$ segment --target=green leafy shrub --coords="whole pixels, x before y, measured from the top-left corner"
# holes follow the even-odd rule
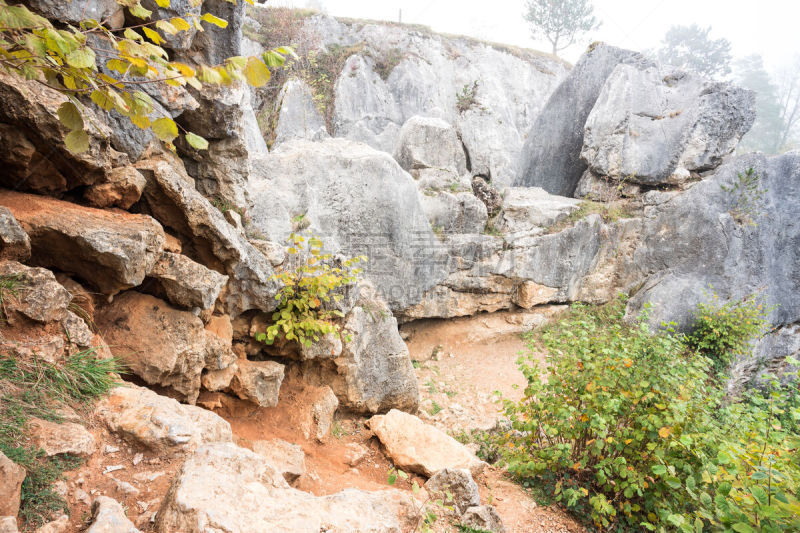
[[[356,282],[363,270],[355,266],[367,258],[363,255],[341,261],[339,265],[331,254],[323,253],[323,242],[316,236],[305,237],[292,233],[289,238],[290,263],[296,264],[293,268],[288,268],[272,277],[283,284],[275,299],[279,300],[278,309],[272,315],[273,324],[268,327],[266,331],[257,334],[255,339],[270,345],[280,336],[289,341],[295,341],[304,346],[310,346],[328,333],[342,338],[341,327],[334,321],[344,316],[340,310],[328,308],[342,299],[342,289]]]
[[[712,292],[710,302],[699,304],[694,313],[694,321],[691,332],[687,337],[687,343],[690,347],[713,361],[715,370],[720,371],[725,369],[736,356],[744,353],[748,350],[753,339],[764,333],[768,325],[765,319],[767,310],[754,294],[738,301],[733,301],[722,304],[717,294]]]
[[[721,382],[711,377],[712,360],[688,347],[685,337],[668,329],[652,333],[647,326],[646,313],[632,324],[624,320],[626,301],[622,298],[599,309],[576,305],[564,319],[542,331],[540,339],[528,337],[532,352],[540,341],[548,352],[545,366],[533,362],[532,356],[518,361],[529,382],[522,401],[504,403],[513,429],[497,439],[510,471],[528,486],[549,486],[558,501],[581,517],[589,517],[597,529],[621,531],[758,531],[792,531],[800,527],[796,490],[800,475],[797,463],[798,437],[782,429],[780,414],[797,419],[796,392],[774,387],[766,397],[749,396],[747,401],[727,404]]]

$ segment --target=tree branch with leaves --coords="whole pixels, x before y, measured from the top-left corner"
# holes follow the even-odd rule
[[[4,0],[0,0],[0,69],[13,75],[40,83],[65,95],[69,99],[58,108],[59,119],[69,131],[64,140],[69,150],[78,154],[89,149],[89,138],[83,121],[87,107],[93,104],[106,111],[113,110],[126,117],[137,127],[150,130],[171,149],[182,128],[169,115],[159,116],[152,97],[142,90],[147,84],[164,84],[177,87],[189,86],[199,90],[204,84],[227,85],[243,80],[256,87],[264,86],[271,77],[270,68],[283,66],[286,55],[293,55],[292,49],[283,47],[266,51],[260,56],[228,58],[220,65],[191,65],[170,59],[169,52],[163,46],[166,37],[191,30],[204,31],[203,23],[225,29],[228,22],[210,13],[190,14],[151,21],[152,12],[142,6],[139,0],[115,0],[138,22],[118,29],[110,28],[107,21],[84,19],[78,24],[57,25],[22,5],[10,5]],[[183,135],[187,143],[195,149],[206,150],[209,143],[199,135],[184,130]],[[159,8],[170,7],[170,0],[154,0]],[[203,0],[191,0],[193,7],[199,6]],[[238,0],[226,0],[235,4]]]

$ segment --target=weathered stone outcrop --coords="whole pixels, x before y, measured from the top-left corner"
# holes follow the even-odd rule
[[[316,107],[311,89],[304,81],[297,79],[290,79],[284,85],[279,94],[275,105],[279,113],[275,130],[274,147],[283,142],[295,139],[305,139],[315,141],[324,139],[330,136],[327,131],[325,121]]]
[[[468,508],[480,505],[480,496],[478,487],[472,477],[470,471],[466,469],[444,468],[432,476],[425,484],[426,489],[437,498],[441,498],[445,506],[452,506],[458,515],[463,514]]]
[[[262,457],[267,463],[271,467],[285,478],[287,482],[292,483],[305,473],[305,455],[302,449],[299,445],[290,443],[279,439],[274,439],[267,441],[254,441],[252,444],[253,451]]]
[[[733,151],[741,138],[750,128],[755,118],[755,94],[732,84],[708,81],[695,74],[659,66],[640,64],[619,64],[607,79],[586,121],[581,156],[595,175],[647,185],[676,184],[685,183],[693,173],[711,170],[719,165],[724,157]]]
[[[32,250],[31,261],[36,265],[53,268],[74,274],[106,294],[115,294],[121,290],[140,285],[159,257],[165,242],[165,235],[160,224],[148,216],[83,207],[75,204],[46,197],[0,190],[0,203],[10,209],[30,238]]]
[[[432,231],[418,197],[414,180],[388,155],[362,144],[342,139],[330,139],[316,143],[301,140],[284,143],[269,155],[259,177],[252,177],[249,186],[252,202],[247,208],[253,225],[274,242],[283,242],[300,221],[315,233],[322,236],[327,250],[351,256],[365,254],[371,259],[364,266],[367,275],[394,310],[414,303],[420,292],[433,286],[445,276],[441,265],[444,251]]]
[[[240,360],[236,363],[237,369],[233,375],[229,386],[231,391],[241,399],[248,400],[262,407],[273,407],[278,404],[280,388],[284,375],[284,365],[273,361],[254,361]]]
[[[82,3],[64,2],[57,0],[26,0],[21,2],[50,20],[76,25],[87,19],[91,19],[104,22],[115,28],[120,27],[124,21],[123,7],[114,0],[93,0]]]
[[[197,308],[205,310],[213,307],[222,289],[228,280],[227,276],[222,275],[195,262],[183,255],[168,252],[164,252],[149,273],[149,277],[157,280],[163,288],[170,302],[175,305],[190,309]]]
[[[19,511],[21,495],[21,486],[26,476],[26,470],[12,461],[0,451],[0,489],[4,495],[2,500],[0,500],[0,516],[7,516],[16,517]]]
[[[63,139],[68,131],[58,120],[57,108],[67,100],[66,96],[35,81],[26,81],[16,75],[0,72],[0,136],[3,140],[0,147],[0,160],[4,166],[4,172],[0,173],[0,185],[11,189],[50,193],[60,193],[81,186],[102,182],[106,173],[126,162],[125,156],[111,148],[108,138],[112,132],[90,108],[86,108],[84,120],[89,138],[89,150],[76,155],[67,149]]]
[[[98,496],[94,501],[92,505],[92,523],[86,531],[89,533],[141,533],[127,517],[124,509],[120,503],[110,497],[104,496]]]
[[[29,267],[13,261],[0,261],[0,276],[15,280],[14,286],[9,288],[3,298],[4,313],[10,314],[17,312],[30,319],[40,322],[52,322],[61,320],[67,316],[67,308],[72,299],[71,294],[59,283],[51,272],[43,268]]]
[[[394,408],[413,411],[417,408],[419,401],[417,382],[406,345],[398,333],[396,320],[387,306],[370,287],[361,288],[361,295],[356,305],[345,318],[343,326],[346,334],[351,336],[350,342],[343,343],[341,355],[332,359],[312,360],[304,363],[304,377],[312,383],[331,386],[343,407],[360,412],[372,413],[381,412]]]
[[[66,454],[84,457],[90,457],[96,450],[96,442],[94,436],[82,425],[70,422],[56,423],[34,418],[30,420],[27,427],[33,443],[37,448],[42,449],[47,456]]]
[[[415,116],[408,119],[401,128],[394,151],[394,156],[403,169],[410,172],[414,176],[416,171],[423,169],[436,169],[449,172],[458,177],[467,171],[464,150],[455,128],[440,118],[431,118],[420,116]]]
[[[136,166],[146,177],[148,182],[144,192],[144,200],[150,213],[163,224],[183,237],[193,246],[192,254],[187,254],[206,265],[218,265],[220,270],[229,276],[224,302],[230,314],[234,316],[249,309],[274,310],[278,284],[269,278],[275,273],[266,257],[248,242],[246,238],[225,220],[224,215],[195,189],[193,180],[188,176],[179,161],[166,156],[161,158],[140,161]]]
[[[474,475],[480,474],[486,465],[456,440],[434,427],[423,422],[416,416],[393,409],[387,415],[376,415],[369,419],[367,423],[370,429],[386,448],[386,452],[397,466],[429,477],[446,468],[466,468]]]
[[[357,533],[399,533],[404,530],[404,521],[414,515],[408,496],[399,491],[391,490],[372,492],[349,489],[332,495],[319,497],[291,488],[280,473],[270,466],[267,461],[254,452],[229,444],[215,444],[201,447],[185,461],[163,501],[157,516],[155,530],[160,533],[179,531],[187,533],[201,533],[211,529],[233,533],[243,533],[253,531],[267,531],[279,533],[317,533],[324,529]]]
[[[335,74],[333,126],[335,136],[364,142],[378,149],[392,154],[404,123],[415,116],[441,119],[456,128],[468,151],[472,172],[489,177],[504,185],[510,184],[517,175],[520,152],[526,135],[547,97],[569,68],[566,64],[548,55],[499,45],[491,45],[466,38],[453,38],[387,24],[340,21],[324,15],[308,17],[301,31],[304,43],[323,51],[333,48],[350,51],[341,73]],[[478,83],[472,98],[466,97],[459,103],[459,94],[474,87]],[[257,43],[247,40],[247,48],[254,52],[263,48]],[[257,24],[250,22],[253,32],[258,32]],[[291,108],[287,108],[286,117],[290,118]]]
[[[129,291],[117,297],[111,304],[96,310],[96,324],[114,354],[118,357],[137,375],[150,384],[168,387],[188,402],[194,403],[199,393],[202,369],[220,370],[232,364],[236,358],[231,349],[229,341],[225,343],[215,334],[206,330],[202,321],[191,312],[176,309],[160,299],[133,291]]]
[[[586,163],[579,157],[583,146],[584,126],[607,79],[619,63],[629,63],[647,66],[654,64],[637,53],[600,43],[591,46],[552,94],[531,127],[523,149],[521,174],[515,182],[517,186],[540,187],[553,194],[571,196],[586,167]]]
[[[105,423],[111,431],[130,441],[161,453],[170,453],[190,451],[203,443],[230,442],[233,438],[229,423],[214,413],[199,407],[182,404],[173,399],[159,395],[148,389],[128,384],[113,389],[108,396],[97,405],[95,411],[99,419]]]
[[[756,292],[772,310],[769,319],[774,326],[794,324],[800,317],[800,280],[797,267],[800,245],[800,152],[792,152],[770,158],[760,154],[745,155],[720,167],[713,175],[694,185],[685,193],[668,196],[664,202],[646,209],[642,232],[643,239],[627,268],[638,270],[648,280],[630,303],[631,311],[638,310],[647,301],[652,302],[651,319],[655,325],[665,321],[676,321],[684,328],[689,324],[691,311],[698,303],[709,298],[708,291],[714,290],[722,300],[737,299]],[[723,190],[751,167],[759,177],[759,189],[763,191],[763,201],[755,203],[739,222],[733,216],[742,206],[737,195]]]

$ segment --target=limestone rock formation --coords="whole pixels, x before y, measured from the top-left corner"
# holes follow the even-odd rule
[[[343,343],[342,354],[331,360],[312,360],[304,364],[304,377],[312,383],[330,386],[343,407],[360,412],[370,413],[383,412],[392,408],[415,411],[420,401],[416,378],[406,346],[397,330],[397,322],[384,302],[368,287],[363,287],[357,304],[345,318],[343,327],[346,333],[352,337],[350,342]]]
[[[329,137],[324,120],[314,102],[312,91],[304,81],[297,79],[291,79],[284,84],[277,99],[275,106],[279,113],[275,130],[274,147],[283,142],[295,139],[305,139],[315,141],[324,139]]]
[[[440,118],[432,118],[421,116],[415,116],[410,118],[405,122],[400,130],[397,142],[394,148],[394,156],[402,168],[414,175],[421,169],[435,169],[449,172],[457,178],[466,172],[466,159],[462,145],[455,128]]]
[[[232,377],[229,387],[239,398],[251,401],[262,407],[274,407],[278,403],[281,384],[284,376],[284,365],[273,361],[249,361],[240,359],[236,364],[238,368]]]
[[[0,516],[0,533],[18,533],[17,521],[15,516]]]
[[[290,443],[279,439],[274,439],[266,441],[254,441],[252,444],[252,450],[263,458],[267,463],[271,467],[285,478],[288,483],[292,483],[305,473],[305,455],[302,449],[299,445]]]
[[[699,75],[654,65],[620,64],[612,72],[605,83],[585,124],[581,156],[595,175],[610,177],[616,180],[648,185],[679,184],[689,179],[690,173],[711,170],[720,164],[723,158],[734,150],[739,140],[750,128],[755,118],[755,93],[730,84],[703,80]]]
[[[477,529],[494,533],[506,533],[506,530],[499,515],[494,507],[489,505],[470,507],[462,517],[461,522],[465,525]]]
[[[133,167],[126,166],[113,169],[107,174],[105,182],[90,186],[83,195],[92,206],[103,208],[112,207],[118,207],[122,209],[128,209],[140,199],[146,182],[143,176]]]
[[[249,186],[252,202],[247,208],[254,226],[274,242],[284,242],[299,220],[310,230],[323,236],[326,250],[351,256],[366,254],[371,260],[364,265],[368,278],[374,282],[392,308],[401,308],[413,303],[418,291],[428,289],[444,277],[440,265],[445,256],[420,204],[414,180],[390,156],[365,145],[342,139],[330,139],[315,143],[301,140],[284,143],[270,154],[258,178],[252,177]]]
[[[630,308],[637,311],[647,300],[653,303],[651,319],[655,325],[663,321],[676,321],[683,329],[688,326],[692,309],[713,289],[723,301],[741,298],[755,292],[772,310],[769,320],[775,326],[791,325],[800,319],[800,281],[796,274],[797,251],[800,240],[800,202],[800,153],[791,152],[780,156],[769,157],[759,154],[744,155],[720,167],[713,175],[696,184],[688,190],[646,210],[641,235],[648,236],[637,248],[630,264],[621,266],[648,274],[648,280],[631,301]],[[743,207],[741,197],[724,190],[751,167],[759,177],[758,186],[765,196],[744,213],[737,211]]]
[[[442,499],[445,506],[453,506],[456,513],[461,516],[469,508],[480,505],[480,496],[478,487],[468,469],[462,469],[444,468],[433,475],[425,484],[425,488],[431,493]]]
[[[269,531],[279,533],[317,533],[324,529],[357,533],[402,533],[404,519],[413,515],[408,496],[398,491],[367,492],[350,489],[328,496],[318,497],[289,487],[282,475],[270,466],[265,459],[250,451],[231,444],[205,445],[187,458],[163,501],[157,516],[155,530],[160,533],[179,531],[187,533],[201,533],[211,528],[232,533],[243,533],[251,531]]]
[[[515,185],[540,187],[552,194],[567,196],[572,194],[586,167],[580,155],[583,146],[584,126],[608,77],[620,63],[629,63],[647,66],[654,64],[637,53],[600,43],[591,46],[552,94],[531,128],[524,146],[521,173]]]
[[[223,369],[232,364],[236,358],[229,346],[222,346],[218,336],[206,331],[202,321],[191,312],[176,309],[160,299],[133,291],[128,291],[115,299],[112,303],[98,310],[96,317],[97,325],[114,354],[127,364],[131,370],[148,383],[168,387],[192,404],[199,394],[201,373],[206,368],[217,370]]]
[[[107,398],[100,402],[95,409],[97,416],[114,432],[126,439],[160,453],[168,453],[190,451],[203,443],[229,442],[233,439],[229,423],[217,415],[199,407],[181,404],[175,400],[155,393],[148,389],[131,385],[114,388]]]
[[[227,281],[228,277],[195,262],[183,255],[168,252],[164,252],[149,273],[149,277],[156,279],[164,289],[170,302],[178,306],[190,309],[199,308],[203,310],[212,308]]]
[[[549,194],[544,189],[537,187],[509,187],[504,190],[501,224],[503,228],[511,234],[524,233],[529,233],[542,230],[551,226],[577,209],[581,202],[573,199]]]
[[[7,191],[0,191],[0,204],[8,207],[30,237],[32,249],[31,261],[40,266],[56,268],[76,275],[109,295],[141,284],[161,254],[165,240],[163,229],[159,223],[147,216],[89,208],[51,198]]]
[[[229,312],[233,317],[249,309],[274,310],[277,284],[271,277],[274,271],[267,258],[252,245],[226,221],[222,213],[195,189],[194,182],[186,173],[179,161],[165,157],[140,161],[137,166],[147,179],[144,196],[148,209],[161,223],[192,243],[196,255],[201,263],[216,265],[229,277],[224,302]]]
[[[62,454],[69,454],[86,458],[92,455],[96,449],[96,442],[94,436],[82,425],[70,422],[56,423],[34,418],[29,421],[28,426],[32,440],[36,447],[42,449],[47,456]]]
[[[394,409],[387,414],[374,416],[367,421],[370,429],[386,448],[387,453],[397,466],[429,477],[446,468],[466,468],[474,475],[481,473],[486,464],[469,451],[461,444],[451,437],[434,427],[425,423],[413,415]]]

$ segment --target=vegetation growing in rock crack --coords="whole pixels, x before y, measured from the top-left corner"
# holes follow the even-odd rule
[[[756,331],[746,323],[759,313],[730,311],[752,304],[735,304],[722,313],[724,322],[745,321],[721,330],[717,342],[697,344],[668,325],[655,332],[648,327],[647,309],[633,322],[624,321],[626,300],[622,298],[598,308],[577,304],[557,323],[527,337],[532,357],[521,357],[518,364],[529,381],[521,402],[505,401],[505,411],[512,423],[511,430],[495,438],[510,471],[525,484],[549,486],[556,499],[579,516],[590,517],[596,529],[620,531],[787,531],[800,529],[800,502],[797,498],[800,485],[800,466],[798,462],[800,412],[797,386],[783,387],[775,376],[734,403],[724,396],[724,378],[713,373],[714,360],[728,360]],[[533,361],[533,349],[543,347],[548,351],[545,367]],[[694,338],[706,338],[707,326],[700,325]],[[709,308],[703,308],[697,316],[706,317]],[[789,358],[789,363],[799,365],[800,361]]]
[[[290,266],[272,277],[283,285],[275,297],[279,301],[277,310],[272,315],[272,323],[265,332],[257,333],[256,340],[272,345],[279,336],[289,341],[294,341],[304,346],[310,346],[329,333],[342,338],[342,328],[335,321],[345,315],[335,306],[344,298],[343,292],[351,285],[357,282],[363,270],[356,265],[367,260],[364,255],[346,259],[335,258],[331,253],[323,253],[323,241],[314,235],[305,236],[293,233],[288,238],[290,258],[286,261]]]
[[[150,21],[152,13],[137,0],[116,0],[137,23],[121,28],[111,28],[108,20],[84,19],[76,26],[59,29],[47,19],[32,12],[25,5],[10,5],[4,0],[0,0],[0,69],[27,80],[34,80],[65,95],[68,99],[58,108],[58,118],[69,131],[64,140],[68,150],[78,153],[89,150],[89,136],[85,119],[91,103],[105,111],[113,111],[128,118],[137,127],[150,130],[172,150],[181,128],[167,113],[161,116],[151,97],[140,88],[149,84],[201,88],[203,84],[228,85],[238,80],[245,80],[256,88],[265,85],[271,77],[270,68],[283,66],[286,56],[294,54],[291,49],[282,47],[264,52],[260,57],[229,57],[223,64],[214,66],[202,65],[194,67],[178,61],[170,61],[168,52],[161,46],[169,36],[191,30],[204,31],[203,22],[224,29],[228,22],[208,12],[198,16],[191,14],[160,20]],[[195,133],[184,131],[184,140],[194,149],[207,149],[209,142]],[[170,8],[170,0],[157,0],[159,8]]]
[[[422,501],[414,500],[414,511],[412,515],[416,518],[412,532],[433,533],[433,528],[440,514],[445,514],[453,511],[453,507],[444,502],[453,502],[453,495],[449,490],[438,493],[430,493],[426,499]],[[409,479],[409,475],[404,471],[396,468],[391,468],[387,476],[387,483],[394,486],[398,479],[406,481]],[[420,493],[421,488],[415,479],[411,484],[412,493],[416,496]]]
[[[752,226],[756,226],[756,220],[761,214],[764,208],[766,190],[761,185],[760,175],[752,168],[748,168],[744,173],[737,173],[737,176],[731,185],[720,185],[721,189],[725,192],[729,194],[730,198],[731,207],[729,212],[737,223]]]
[[[29,444],[26,438],[26,427],[31,417],[59,423],[64,421],[59,411],[67,405],[79,410],[93,399],[101,396],[117,384],[111,374],[123,371],[120,363],[114,359],[100,359],[93,348],[67,356],[63,363],[53,364],[36,358],[30,359],[0,355],[0,451],[27,471],[22,486],[20,516],[28,527],[35,527],[42,524],[55,512],[67,509],[66,503],[60,495],[53,490],[52,484],[62,478],[62,472],[76,468],[81,463],[80,459],[69,455],[46,457],[43,451]]]
[[[465,84],[460,92],[456,96],[456,106],[458,110],[462,114],[471,109],[475,109],[482,110],[483,108],[478,101],[477,96],[480,81],[476,80],[471,84]]]

